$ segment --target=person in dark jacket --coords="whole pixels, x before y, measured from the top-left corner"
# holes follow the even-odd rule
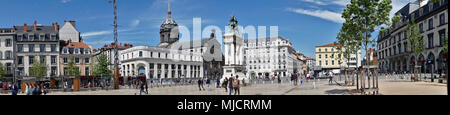
[[[222,87],[225,88],[225,92],[229,92],[228,91],[227,87],[228,88],[227,86],[229,81],[228,78],[224,78],[224,80],[222,84]]]
[[[229,86],[228,84],[229,88],[229,95],[231,95],[233,90],[233,82],[234,78],[233,80],[233,74],[231,74],[231,78],[230,76],[228,83],[229,81]]]
[[[12,89],[11,87],[12,91],[12,95],[17,95],[18,91],[18,88],[16,84],[14,82],[12,85]]]

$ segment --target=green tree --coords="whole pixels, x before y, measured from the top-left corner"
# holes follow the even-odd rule
[[[93,75],[96,76],[109,75],[113,72],[107,67],[112,63],[107,59],[107,55],[102,53],[103,54],[101,54],[97,57],[96,58],[97,63],[95,65]]]
[[[6,73],[5,75],[5,69],[4,65],[0,62],[0,80],[1,80],[5,77]]]
[[[74,57],[71,57],[67,65],[67,69],[64,71],[66,71],[66,75],[71,76],[79,76],[80,74],[80,72],[79,67],[75,66],[74,61]]]
[[[442,49],[446,52],[448,52],[448,30],[446,30],[446,34],[443,42],[445,43],[443,45],[444,49]]]
[[[46,61],[41,60],[33,59],[34,64],[31,66],[29,71],[30,73],[29,75],[33,77],[36,77],[38,80],[42,78],[43,77],[47,76],[47,72],[48,66],[45,62]]]
[[[423,37],[421,34],[420,29],[416,23],[414,18],[412,18],[410,23],[408,25],[407,30],[408,42],[409,40],[408,46],[411,50],[412,51],[415,58],[414,63],[417,64],[418,57],[423,50],[424,50],[425,46],[424,42]],[[416,70],[414,77],[417,78]]]
[[[376,40],[371,39],[371,35],[375,30],[378,26],[387,25],[389,22],[389,14],[392,9],[391,0],[351,0],[351,1],[344,10],[341,17],[345,19],[345,21],[337,37],[337,42],[341,44],[345,50],[341,51],[344,52],[344,56],[349,56],[346,54],[356,54],[362,46],[366,52],[366,55],[368,55],[368,47],[370,46],[375,47],[374,41]],[[370,60],[368,60],[366,65],[369,65]]]

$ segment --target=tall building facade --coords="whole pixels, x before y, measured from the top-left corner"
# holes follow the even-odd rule
[[[395,14],[401,16],[401,20],[393,25],[391,29],[389,29],[384,33],[379,33],[377,43],[378,65],[382,72],[413,72],[416,65],[420,65],[421,67],[420,72],[431,73],[432,69],[436,72],[446,72],[447,65],[446,64],[447,52],[443,51],[444,40],[447,35],[446,31],[448,31],[448,0],[444,0],[433,3],[433,2],[425,0],[419,4],[420,1],[412,2],[407,4]],[[419,27],[423,37],[425,48],[418,57],[415,57],[409,46],[407,27],[414,17],[415,22]],[[435,64],[427,64],[427,60],[433,61]],[[417,63],[413,60],[418,60]]]
[[[246,39],[244,47],[244,58],[247,71],[247,75],[250,77],[256,77],[254,76],[263,77],[267,77],[275,75],[283,77],[287,77],[289,75],[293,73],[302,72],[302,63],[297,57],[295,49],[292,47],[292,43],[287,39],[279,36],[277,37],[264,38],[254,39]]]
[[[0,59],[1,65],[2,63],[4,68],[5,66],[5,71],[6,77],[13,77],[14,71],[14,54],[15,56],[14,46],[15,42],[14,41],[14,32],[12,28],[0,28]]]
[[[361,52],[359,49],[357,54],[350,54],[350,57],[344,57],[342,53],[336,49],[340,46],[342,45],[338,44],[330,43],[332,44],[328,44],[320,46],[316,46],[316,50],[315,54],[316,56],[315,61],[316,59],[316,65],[321,67],[323,71],[324,70],[326,71],[333,70],[337,70],[343,68],[341,67],[348,68],[359,68],[361,65]]]
[[[36,61],[40,61],[45,63],[48,67],[47,72],[47,77],[57,77],[59,72],[57,68],[59,68],[58,60],[60,48],[59,41],[59,26],[57,23],[50,26],[46,26],[39,24],[35,21],[33,25],[29,27],[26,23],[22,26],[14,26],[13,29],[15,33],[16,47],[16,57],[17,63],[18,76],[30,76],[29,70]]]

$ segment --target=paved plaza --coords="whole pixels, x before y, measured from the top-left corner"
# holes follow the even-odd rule
[[[325,78],[316,82],[316,86],[314,89],[312,80],[308,82],[304,82],[301,85],[295,86],[288,82],[281,83],[281,84],[269,82],[254,84],[247,86],[241,88],[241,95],[359,95],[359,93],[349,93],[349,91],[354,90],[357,86],[340,86],[336,84],[331,84],[331,86]],[[383,95],[448,95],[447,90],[447,85],[445,84],[434,82],[435,83],[420,81],[422,82],[412,82],[406,79],[386,79],[384,78],[379,80],[380,94]],[[199,91],[198,85],[185,85],[183,86],[173,86],[157,87],[149,88],[149,95],[228,95],[224,88],[215,88],[215,84],[208,88],[205,86],[206,91]],[[85,91],[67,92],[60,92],[62,91],[48,93],[47,95],[139,95],[139,89],[124,87],[118,90],[97,90],[93,91],[89,90]],[[344,82],[341,80],[337,79],[338,82]],[[1,96],[6,94],[0,94]]]

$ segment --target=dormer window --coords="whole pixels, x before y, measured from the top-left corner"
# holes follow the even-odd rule
[[[63,48],[64,55],[65,54],[69,53],[68,52],[68,49],[67,48]]]
[[[56,35],[51,35],[51,40],[54,40],[52,41],[56,40]]]
[[[18,41],[22,41],[23,37],[23,35],[18,35],[17,38]]]
[[[45,35],[40,35],[39,40],[43,41],[45,39]]]
[[[29,35],[29,37],[27,37],[31,40],[34,40],[34,35]]]
[[[423,8],[420,8],[419,12],[419,16],[422,16],[423,14]]]
[[[433,4],[429,4],[429,11],[430,13],[433,9]]]
[[[79,54],[79,49],[77,48],[75,48],[75,53],[73,54]]]

